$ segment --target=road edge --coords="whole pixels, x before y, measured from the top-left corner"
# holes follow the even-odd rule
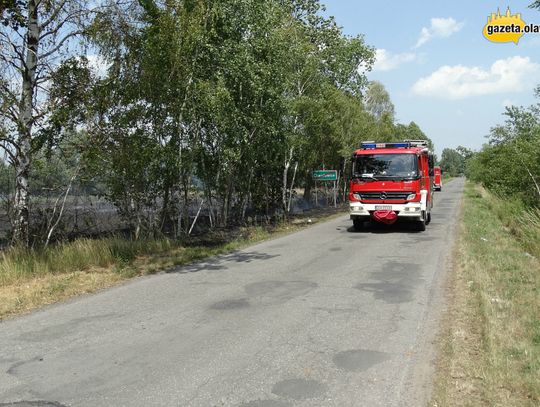
[[[405,390],[401,399],[402,407],[419,406],[429,406],[435,387],[437,368],[442,343],[441,338],[445,331],[444,321],[450,304],[450,285],[453,280],[455,262],[454,255],[457,249],[457,237],[463,217],[464,201],[464,183],[462,193],[457,211],[457,221],[447,230],[446,241],[451,243],[451,247],[446,253],[439,256],[437,270],[429,294],[430,301],[426,305],[426,311],[419,326],[415,348],[411,351],[413,358],[412,369],[408,372],[404,385]],[[457,178],[453,178],[450,182],[454,182]]]

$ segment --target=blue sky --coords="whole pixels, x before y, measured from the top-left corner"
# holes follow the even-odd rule
[[[509,104],[526,106],[535,103],[533,89],[540,81],[540,34],[524,34],[518,43],[491,43],[483,37],[482,30],[489,15],[499,9],[503,12],[509,7],[512,13],[520,13],[527,24],[540,24],[540,11],[527,8],[533,0],[500,2],[492,1],[408,1],[321,0],[327,7],[326,14],[334,16],[346,35],[364,34],[366,43],[377,49],[378,60],[372,72],[368,73],[368,79],[383,82],[395,106],[397,122],[406,123],[414,120],[434,142],[439,157],[443,148],[461,145],[474,149],[481,148],[491,127],[504,121],[504,106]]]

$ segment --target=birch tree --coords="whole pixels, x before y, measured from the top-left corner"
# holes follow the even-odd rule
[[[62,60],[81,49],[79,41],[89,20],[100,8],[87,8],[87,2],[80,0],[28,0],[8,2],[8,7],[0,10],[3,23],[0,28],[0,116],[2,123],[0,143],[15,171],[15,190],[13,199],[12,234],[12,243],[27,246],[29,242],[29,180],[33,158],[43,145],[43,138],[39,137],[40,131],[48,116],[48,111],[46,102],[51,73]]]

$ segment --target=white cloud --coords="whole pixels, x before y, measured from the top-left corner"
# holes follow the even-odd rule
[[[412,53],[406,53],[394,54],[384,49],[376,49],[376,60],[373,67],[373,71],[389,71],[397,68],[401,65],[408,62],[414,61],[416,58],[416,54]]]
[[[505,93],[519,92],[533,87],[540,78],[540,65],[533,62],[527,57],[514,56],[506,59],[496,60],[488,70],[478,67],[469,67],[461,65],[451,66],[443,66],[428,76],[419,79],[412,87],[413,93],[424,96],[431,96],[446,99],[462,99],[472,96]]]
[[[463,22],[458,22],[451,17],[447,18],[431,18],[431,25],[429,28],[423,27],[421,31],[420,36],[414,48],[417,48],[423,45],[429,41],[433,38],[446,38],[457,32],[461,30],[464,24]]]

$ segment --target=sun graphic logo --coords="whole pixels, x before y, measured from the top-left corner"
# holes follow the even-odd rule
[[[490,41],[499,43],[514,42],[517,46],[519,40],[526,30],[526,23],[521,19],[521,15],[520,13],[512,15],[508,7],[505,15],[501,15],[499,9],[496,13],[492,13],[488,18],[487,24],[483,28],[483,36]]]

